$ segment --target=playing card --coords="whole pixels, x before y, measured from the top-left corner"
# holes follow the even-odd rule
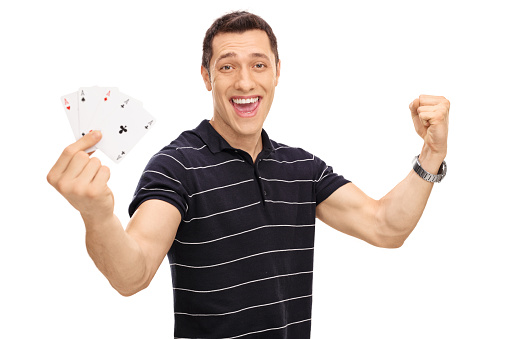
[[[104,99],[100,101],[96,109],[94,116],[89,125],[90,130],[100,130],[103,126],[110,118],[115,110],[122,104],[121,101],[129,101],[136,104],[142,105],[141,102],[115,89],[111,91],[106,92]]]
[[[74,135],[77,140],[92,130],[100,130],[103,136],[99,143],[84,152],[90,152],[99,149],[118,164],[125,156],[147,132],[155,122],[154,117],[144,109],[141,102],[119,91],[114,87],[95,87],[82,87],[77,91],[61,97],[62,102]]]
[[[144,109],[141,102],[123,93],[119,92],[107,102],[102,102],[99,106],[94,120],[91,125],[93,130],[100,130],[102,134],[102,139],[96,146],[116,163],[120,162],[125,156],[155,123],[154,117]]]
[[[81,136],[79,126],[79,122],[78,99],[78,92],[75,92],[68,94],[61,97],[61,101],[72,129],[75,139],[78,140]]]
[[[95,86],[91,87],[83,87],[78,90],[78,99],[79,121],[80,131],[81,137],[91,131],[91,125],[93,121],[99,105],[100,104],[109,100],[112,95],[114,96],[118,92],[118,88],[108,87],[102,87]]]

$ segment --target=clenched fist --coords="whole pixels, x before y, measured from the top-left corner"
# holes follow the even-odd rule
[[[105,220],[113,214],[114,204],[114,198],[112,192],[107,185],[110,175],[109,167],[102,166],[100,160],[94,157],[90,157],[85,150],[96,144],[101,139],[101,135],[99,131],[94,131],[86,135],[66,148],[48,174],[47,177],[48,182],[61,194],[68,200],[70,204],[80,212],[84,220],[97,221]]]
[[[431,152],[444,158],[447,152],[447,144],[449,117],[450,102],[446,98],[442,96],[420,95],[419,97],[411,102],[409,106],[411,112],[414,125],[416,131],[424,140],[425,145]]]

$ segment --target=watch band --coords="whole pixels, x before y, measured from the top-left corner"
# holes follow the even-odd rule
[[[437,175],[432,174],[423,169],[419,161],[419,158],[420,154],[414,158],[413,164],[413,168],[414,170],[420,177],[429,182],[433,182],[440,183],[443,178],[445,177],[447,170],[447,166],[445,161],[443,161]]]

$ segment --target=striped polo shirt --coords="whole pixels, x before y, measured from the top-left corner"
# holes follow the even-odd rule
[[[175,325],[174,334],[177,338],[309,338],[311,326],[313,255],[316,206],[348,181],[317,157],[299,148],[290,147],[270,140],[266,132],[262,131],[263,148],[254,163],[248,153],[230,146],[210,124],[208,120],[204,120],[196,129],[184,132],[174,141],[152,157],[142,175],[129,210],[130,217],[142,202],[151,199],[159,199],[174,205],[181,213],[182,219],[168,255],[172,275]]]

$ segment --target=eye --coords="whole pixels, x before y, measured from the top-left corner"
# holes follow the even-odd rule
[[[221,67],[220,70],[223,70],[228,71],[232,69],[232,66],[230,65],[225,65]]]
[[[258,69],[261,69],[266,67],[266,65],[262,63],[256,63],[254,67]]]

